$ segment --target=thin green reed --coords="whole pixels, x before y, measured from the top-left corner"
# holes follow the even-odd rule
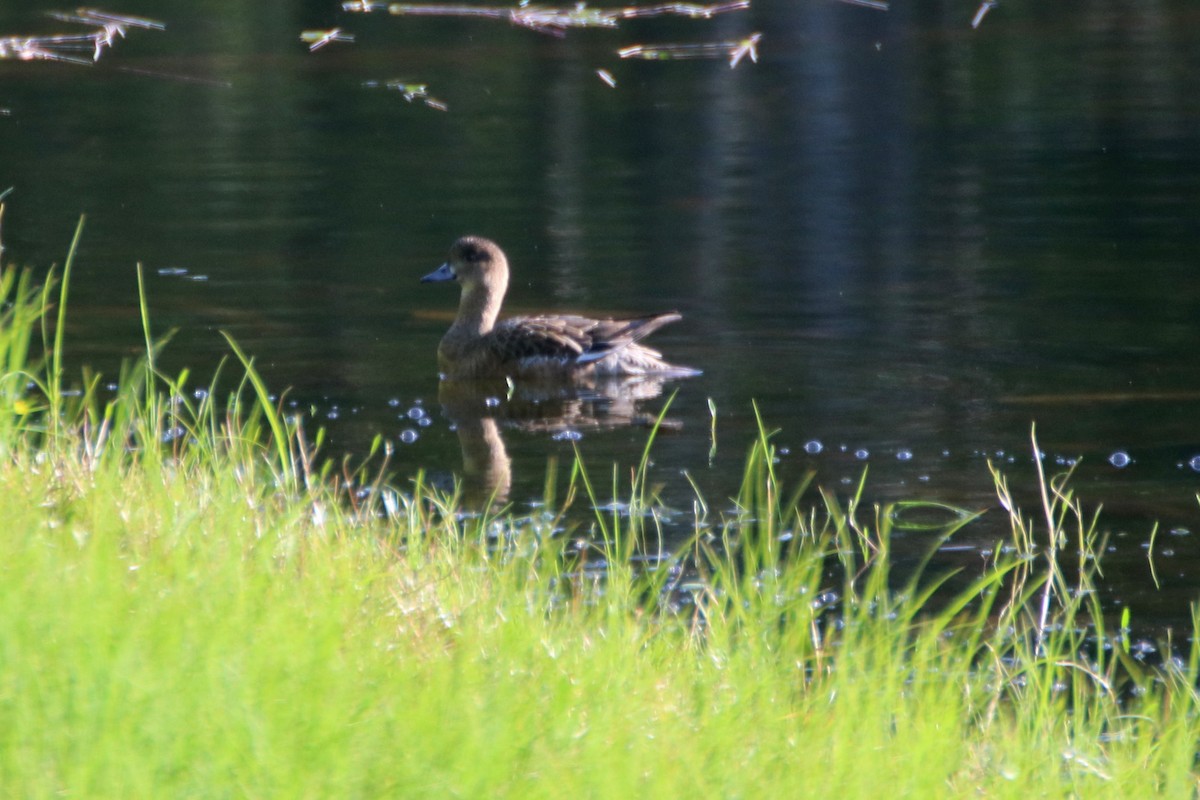
[[[64,342],[71,272],[87,216],[81,214],[64,265],[62,279],[60,283],[58,304],[53,343],[50,353],[50,373],[46,388],[49,405],[51,435],[57,437],[61,431],[62,419],[63,390],[62,386]],[[47,281],[43,293],[43,307],[48,308],[49,295],[53,287],[52,281]],[[46,335],[44,327],[46,319],[43,315],[43,337],[45,341]]]
[[[271,430],[276,452],[276,457],[280,480],[284,488],[290,492],[297,488],[296,475],[291,443],[292,439],[288,434],[287,426],[273,402],[270,393],[253,365],[253,359],[246,355],[231,335],[226,332],[221,332],[245,369],[247,378],[253,387],[261,409]]]

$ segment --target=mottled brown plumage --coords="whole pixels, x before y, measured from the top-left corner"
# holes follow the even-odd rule
[[[421,281],[456,281],[463,287],[457,317],[439,344],[438,361],[442,377],[454,379],[499,377],[542,378],[611,375],[664,374],[678,377],[697,374],[696,370],[663,362],[660,353],[637,342],[661,327],[682,318],[674,311],[631,319],[592,319],[575,315],[543,315],[516,317],[497,321],[507,287],[509,271],[506,256],[493,241],[468,235],[453,243],[448,261]]]

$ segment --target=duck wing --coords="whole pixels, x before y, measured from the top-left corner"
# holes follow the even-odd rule
[[[667,324],[680,320],[682,315],[672,311],[649,316],[624,319],[590,320],[594,325],[589,332],[592,338],[590,346],[580,355],[579,362],[584,363],[598,360],[637,342]],[[646,349],[656,359],[660,354]]]
[[[599,360],[639,340],[666,324],[682,318],[677,312],[667,312],[662,314],[628,319],[594,319],[572,315],[544,315],[512,318],[499,323],[489,335],[490,345],[502,360],[555,359],[582,364]]]

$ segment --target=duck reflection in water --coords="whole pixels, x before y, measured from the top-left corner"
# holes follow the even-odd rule
[[[437,348],[441,379],[438,399],[457,429],[464,462],[464,488],[468,505],[476,509],[506,503],[511,489],[511,463],[500,432],[500,423],[527,431],[578,432],[637,424],[653,424],[657,415],[640,412],[636,403],[660,396],[665,381],[698,375],[700,371],[666,362],[660,353],[640,343],[648,335],[681,317],[676,311],[625,319],[595,319],[569,314],[543,314],[498,320],[509,277],[508,259],[493,241],[468,235],[454,242],[447,262],[421,280],[425,282],[457,281],[462,288],[457,316]]]
[[[653,427],[657,422],[663,430],[679,429],[680,422],[667,418],[658,423],[657,411],[640,408],[640,402],[662,396],[665,380],[651,376],[626,376],[568,382],[560,381],[442,380],[439,385],[439,400],[443,411],[455,427],[463,460],[462,482],[464,507],[476,511],[493,510],[508,502],[512,484],[512,467],[501,429],[515,430],[532,434],[582,434],[628,426]]]

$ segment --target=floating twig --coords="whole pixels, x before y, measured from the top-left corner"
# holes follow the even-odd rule
[[[745,39],[734,41],[677,44],[671,43],[652,45],[633,45],[617,51],[618,56],[623,59],[632,58],[647,60],[676,60],[729,58],[730,68],[735,68],[747,55],[755,64],[758,60],[757,46],[762,37],[762,33],[755,33]]]
[[[305,30],[300,35],[300,39],[309,44],[309,51],[314,52],[333,42],[354,42],[355,38],[353,34],[345,33],[339,27],[328,30]]]
[[[62,36],[32,37],[8,37],[0,38],[0,59],[14,59],[23,61],[40,60],[51,60],[90,66],[94,61],[67,53],[81,50],[79,42],[88,42],[83,49],[94,49],[95,39],[89,35],[84,37]]]
[[[621,20],[669,15],[708,19],[719,14],[748,9],[751,0],[738,0],[704,5],[693,3],[667,3],[650,6],[603,9],[588,8],[583,2],[573,7],[552,7],[529,5],[506,7],[447,4],[415,4],[371,2],[367,0],[351,0],[342,4],[344,11],[367,13],[385,10],[394,16],[456,16],[507,19],[514,24],[544,33],[561,36],[570,28],[616,28]]]
[[[613,75],[607,69],[597,69],[596,72],[597,76],[606,84],[610,87],[615,89],[617,87],[617,83]]]
[[[427,84],[408,82],[402,79],[393,79],[382,84],[377,81],[364,82],[364,86],[371,88],[382,86],[386,89],[400,92],[403,98],[409,103],[419,99],[427,106],[436,110],[447,111],[449,105],[429,94]]]
[[[998,5],[998,0],[983,0],[972,21],[971,25],[973,29],[977,29],[989,11]]]
[[[81,8],[74,13],[58,12],[48,12],[50,17],[62,21],[97,28],[96,32],[85,34],[66,34],[25,37],[20,36],[0,38],[0,59],[33,60],[51,60],[84,65],[89,65],[99,60],[105,49],[112,47],[117,38],[124,38],[128,28],[155,30],[165,30],[165,24],[151,19],[110,13],[95,9]],[[91,51],[91,60],[74,54]]]
[[[76,13],[83,23],[103,26],[114,25],[124,28],[135,28],[161,31],[166,29],[166,23],[142,17],[114,14],[97,9],[79,8]]]
[[[888,0],[839,0],[844,3],[869,8],[882,11],[889,11],[889,5]]]

